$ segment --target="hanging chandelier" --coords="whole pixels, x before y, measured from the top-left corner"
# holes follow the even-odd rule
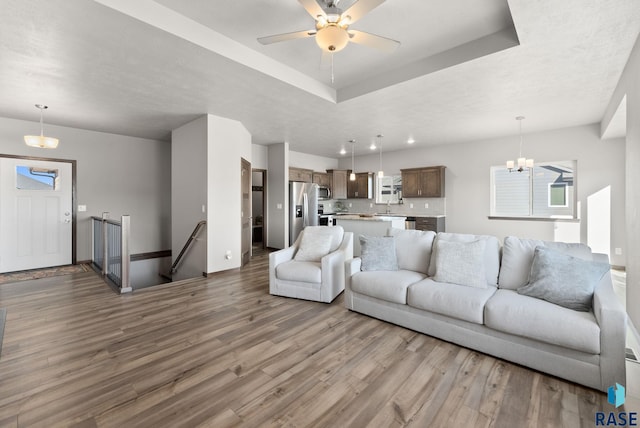
[[[43,131],[43,111],[49,107],[41,104],[37,104],[34,106],[40,109],[40,131],[41,131],[39,136],[29,135],[24,136],[24,140],[27,145],[31,147],[44,148],[54,149],[57,148],[59,141],[57,138],[48,137],[44,136]]]
[[[354,148],[356,141],[357,140],[349,140],[349,141],[351,144],[351,153],[352,161],[351,172],[349,178],[350,181],[355,181],[356,179],[356,177],[354,165]]]
[[[523,172],[525,168],[529,169],[533,168],[534,164],[534,160],[522,156],[522,146],[523,142],[522,129],[522,121],[526,118],[523,116],[517,116],[516,119],[519,123],[519,156],[515,162],[513,160],[509,160],[506,162],[506,166],[509,172],[513,172],[514,169],[519,172]],[[517,165],[517,169],[515,168]]]

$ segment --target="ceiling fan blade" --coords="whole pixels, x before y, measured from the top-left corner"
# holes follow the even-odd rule
[[[306,31],[301,31],[263,37],[257,39],[260,43],[264,45],[285,41],[296,39],[312,37],[316,35],[316,30],[308,30]]]
[[[384,51],[389,53],[394,51],[401,43],[398,41],[369,33],[361,31],[353,30],[349,30],[350,41],[356,43]]]
[[[366,14],[384,2],[386,0],[359,0],[348,9],[342,13],[341,17],[350,16],[349,24],[353,23],[362,18]]]
[[[320,6],[316,0],[297,0],[316,21],[318,16],[326,16],[325,12]]]

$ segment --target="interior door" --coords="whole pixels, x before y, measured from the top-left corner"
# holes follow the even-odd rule
[[[241,159],[241,190],[242,194],[241,221],[242,226],[241,239],[241,262],[242,266],[249,262],[251,255],[251,242],[252,220],[251,195],[252,197],[251,186],[251,163],[244,159]]]
[[[0,273],[38,268],[72,264],[72,224],[73,220],[72,199],[72,163],[1,157],[0,165]]]

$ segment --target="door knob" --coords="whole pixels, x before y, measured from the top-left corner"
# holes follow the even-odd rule
[[[68,211],[64,213],[65,216],[69,216],[70,215],[70,211],[69,213]]]
[[[65,223],[69,223],[72,221],[70,219],[66,218],[65,221]]]

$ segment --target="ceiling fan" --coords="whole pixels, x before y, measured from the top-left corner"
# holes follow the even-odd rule
[[[358,0],[350,7],[344,11],[338,7],[339,0],[319,0],[323,4],[319,4],[317,0],[298,0],[315,21],[315,30],[301,31],[258,38],[259,42],[264,45],[296,39],[314,37],[316,42],[324,54],[338,52],[345,48],[349,42],[360,44],[388,52],[393,51],[401,42],[362,31],[348,29],[349,26],[359,20],[366,14],[386,0]]]

